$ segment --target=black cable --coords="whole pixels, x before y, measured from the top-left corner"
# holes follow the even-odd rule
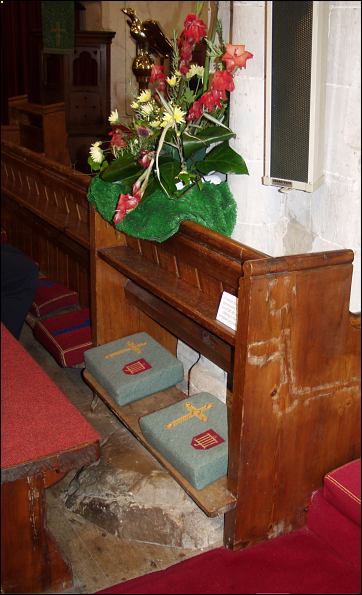
[[[200,352],[196,361],[195,361],[189,369],[188,372],[187,390],[187,395],[190,396],[190,380],[191,372],[194,366],[199,362],[201,355],[201,353]]]

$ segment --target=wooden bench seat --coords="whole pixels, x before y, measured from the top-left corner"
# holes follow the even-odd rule
[[[97,460],[100,454],[98,434],[14,337],[1,325],[1,539],[1,579],[2,593],[27,593],[58,592],[72,586],[72,573],[70,565],[63,557],[46,526],[46,506],[45,489],[60,480],[70,469],[77,469]]]

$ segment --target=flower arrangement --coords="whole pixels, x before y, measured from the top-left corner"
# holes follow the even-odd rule
[[[148,88],[140,93],[131,105],[134,115],[132,124],[125,126],[121,122],[116,108],[108,118],[111,129],[109,142],[96,141],[91,145],[88,163],[97,175],[90,186],[88,197],[98,210],[119,229],[138,236],[161,241],[176,231],[181,220],[191,219],[230,236],[235,222],[235,203],[225,181],[213,189],[205,177],[214,172],[240,174],[247,174],[248,170],[242,157],[231,148],[228,141],[235,135],[228,125],[229,94],[234,90],[234,76],[237,69],[246,67],[246,62],[254,56],[241,45],[224,44],[220,21],[216,23],[215,31],[208,38],[206,26],[200,17],[202,3],[197,3],[196,14],[188,14],[184,22],[184,28],[178,38],[174,33],[172,62],[168,76],[161,65],[153,65]],[[156,211],[160,226],[164,227],[162,216],[169,222],[174,219],[175,225],[161,236],[147,230],[152,212],[154,219]],[[194,50],[202,43],[206,46],[204,65],[193,62]],[[224,227],[219,223],[229,208],[231,220]],[[129,232],[128,221],[134,224]]]

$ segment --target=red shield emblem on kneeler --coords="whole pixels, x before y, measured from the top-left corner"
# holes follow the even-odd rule
[[[130,362],[123,367],[122,370],[125,374],[130,375],[134,375],[142,373],[147,370],[152,368],[152,366],[143,358]]]
[[[209,429],[193,437],[191,443],[192,447],[199,450],[207,450],[216,446],[224,442],[224,439],[212,429]]]

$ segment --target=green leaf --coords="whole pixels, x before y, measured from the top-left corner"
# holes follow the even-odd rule
[[[122,156],[113,161],[105,171],[100,174],[103,181],[110,182],[119,182],[122,191],[129,191],[131,185],[134,183],[144,170],[135,160],[134,155],[122,155]]]
[[[159,167],[161,180],[164,185],[169,193],[169,194],[173,194],[176,190],[176,183],[175,178],[179,173],[181,169],[181,165],[179,161],[172,160],[166,157],[161,157],[159,160]]]
[[[191,169],[194,164],[195,163],[204,159],[206,152],[206,148],[201,148],[201,149],[192,154],[192,156],[186,161],[186,165],[188,170]]]
[[[216,171],[227,174],[227,173],[240,174],[248,174],[248,170],[243,158],[230,147],[229,147],[228,142],[224,142],[211,150],[202,161],[195,163],[195,167],[202,173],[207,174],[212,171]]]
[[[93,171],[97,171],[100,170],[101,164],[97,162],[94,161],[91,156],[89,156],[87,162]]]
[[[235,136],[235,134],[229,129],[219,126],[210,126],[196,131],[195,136],[194,136],[187,132],[184,133],[183,140],[184,155],[187,160],[195,152],[203,147],[205,148],[211,144],[222,141],[226,141]]]
[[[186,87],[185,91],[183,95],[183,98],[187,105],[187,106],[191,105],[194,101],[196,96],[195,95],[189,87]]]

